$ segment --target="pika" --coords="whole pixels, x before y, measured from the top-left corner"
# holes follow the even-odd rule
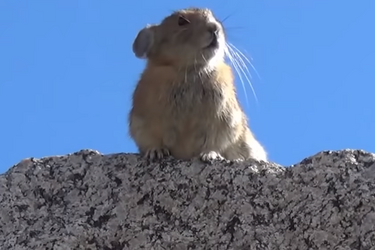
[[[254,159],[260,161],[267,161],[267,155],[264,149],[250,130],[246,116],[237,99],[233,73],[231,67],[225,63],[226,35],[222,24],[214,15],[210,9],[196,8],[186,8],[175,12],[164,18],[160,24],[148,25],[139,31],[134,40],[132,48],[136,57],[148,60],[146,66],[140,77],[132,96],[132,106],[128,116],[129,126],[129,134],[135,142],[141,155],[149,159],[159,159],[169,155],[178,159],[187,160],[198,157],[205,162],[217,159],[224,159],[232,161],[242,161],[248,159]]]

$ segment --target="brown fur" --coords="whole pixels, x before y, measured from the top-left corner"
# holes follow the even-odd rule
[[[135,42],[135,52],[146,52],[148,61],[133,94],[133,105],[129,115],[129,126],[130,134],[138,146],[140,153],[150,158],[161,158],[167,154],[179,159],[191,159],[198,156],[203,160],[211,160],[218,157],[230,160],[242,160],[250,158],[261,160],[266,160],[265,152],[249,130],[246,117],[240,106],[236,96],[233,73],[231,69],[220,56],[214,56],[223,48],[215,49],[203,49],[199,47],[201,43],[203,48],[212,38],[205,33],[205,26],[213,16],[209,10],[195,9],[188,9],[179,11],[164,19],[160,25],[150,27],[150,34],[146,33],[145,37],[152,36],[152,43],[148,44],[148,40]],[[190,22],[187,29],[183,30],[178,25],[174,25],[182,13]],[[183,43],[177,34],[188,30],[190,36],[201,37],[200,41],[193,40],[189,41],[186,35]],[[142,47],[148,47],[147,51],[143,51]],[[221,27],[222,34],[221,39],[223,39],[223,31]]]

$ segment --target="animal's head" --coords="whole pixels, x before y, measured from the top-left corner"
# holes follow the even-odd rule
[[[149,25],[140,30],[133,43],[133,51],[138,58],[143,58],[160,63],[183,66],[194,65],[207,65],[213,61],[222,60],[224,59],[226,44],[224,29],[220,21],[218,21],[209,9],[189,8],[177,11],[168,16],[159,24]]]

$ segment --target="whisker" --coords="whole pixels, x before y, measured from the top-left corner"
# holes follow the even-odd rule
[[[261,78],[257,71],[249,59],[240,51],[237,47],[230,43],[231,46],[245,59],[250,65],[260,79],[261,79]],[[249,58],[252,60],[253,60],[253,58]]]
[[[247,92],[245,87],[241,72],[240,71],[240,66],[236,59],[233,55],[233,51],[231,47],[227,44],[226,43],[226,48],[225,50],[226,54],[228,57],[236,72],[240,79],[241,84],[244,91],[246,100],[246,104],[249,105],[248,100]]]
[[[208,63],[208,62],[203,54],[201,54],[202,58],[205,62],[207,65]]]
[[[231,47],[232,51],[234,55],[241,64],[242,67],[245,68],[250,77],[251,78],[252,78],[251,73],[249,71],[247,66],[246,65],[246,64],[238,52],[236,51],[235,50],[233,47]],[[233,46],[234,45],[230,45],[228,46]],[[245,60],[247,59],[246,57]]]
[[[198,78],[201,80],[200,70],[199,72],[196,67],[198,62],[197,60],[197,56],[195,53],[194,58],[194,66],[195,72],[198,72]]]
[[[248,58],[244,55],[242,51],[240,51],[237,47],[232,44],[230,45],[233,46],[233,47],[242,57],[243,58],[248,62],[259,78],[261,79],[260,75],[259,74],[256,69]],[[250,57],[251,60],[254,60],[252,59],[254,58]]]
[[[242,79],[241,75],[241,71],[242,73],[246,79],[252,91],[256,101],[258,104],[258,99],[254,88],[249,77],[252,78],[252,77],[245,62],[246,61],[250,64],[255,71],[256,71],[254,67],[252,65],[249,59],[235,46],[231,43],[227,43],[228,50],[232,55],[231,54],[232,59],[234,59],[236,66],[234,66],[240,78],[241,79]],[[246,95],[246,89],[243,87]],[[242,84],[243,85],[243,81]]]
[[[226,30],[239,29],[246,29],[246,27],[234,26],[228,26],[230,27],[225,27]]]
[[[256,100],[257,103],[258,101],[258,99],[254,88],[251,81],[248,77],[249,74],[250,79],[251,78],[252,78],[251,74],[248,69],[248,68],[245,63],[242,59],[237,52],[234,52],[235,57],[241,62],[241,70],[244,74],[247,81],[249,85],[252,90],[254,96]],[[248,75],[247,75],[243,69],[245,69],[248,74]]]
[[[231,17],[234,13],[234,12],[228,15],[220,21],[223,23]]]
[[[238,9],[232,12],[232,13],[228,15],[220,21],[223,23],[236,13],[237,10],[238,12]]]

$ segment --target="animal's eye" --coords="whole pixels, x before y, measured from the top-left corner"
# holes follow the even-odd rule
[[[182,16],[179,16],[178,23],[179,26],[182,26],[190,23],[191,22]]]

